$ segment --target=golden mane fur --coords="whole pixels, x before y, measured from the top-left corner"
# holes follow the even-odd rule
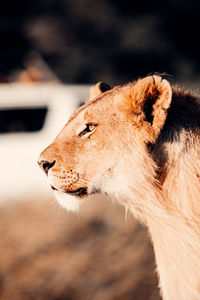
[[[164,300],[195,300],[200,299],[200,148],[200,101],[198,96],[183,90],[176,86],[170,86],[169,82],[157,75],[153,75],[113,89],[107,85],[100,83],[91,89],[90,100],[74,114],[50,146],[44,150],[39,159],[39,164],[45,171],[61,205],[75,211],[86,196],[95,193],[104,193],[110,198],[114,198],[128,209],[143,223],[148,227],[155,253],[162,296]]]

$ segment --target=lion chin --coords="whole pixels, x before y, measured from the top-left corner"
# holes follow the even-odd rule
[[[60,205],[69,211],[76,212],[78,212],[80,207],[82,200],[81,200],[76,197],[60,191],[56,191],[54,192],[57,200]]]

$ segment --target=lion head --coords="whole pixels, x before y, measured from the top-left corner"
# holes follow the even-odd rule
[[[147,144],[155,142],[164,124],[172,96],[172,91],[169,83],[161,78],[160,76],[154,75],[136,81],[123,86],[119,86],[112,88],[106,84],[100,83],[90,89],[90,100],[75,112],[53,142],[41,154],[38,161],[40,166],[44,171],[48,177],[49,183],[54,192],[59,203],[69,210],[77,210],[82,201],[88,196],[97,193],[101,193],[105,194],[109,197],[120,198],[126,200],[126,194],[131,186],[131,191],[136,199],[142,193],[141,184],[145,190],[147,185],[153,184],[155,168],[155,163],[152,158],[148,153]]]

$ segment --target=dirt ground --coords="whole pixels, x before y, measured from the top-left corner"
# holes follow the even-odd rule
[[[157,282],[153,252],[147,233],[131,216],[125,221],[124,209],[118,205],[110,203],[104,199],[100,198],[90,200],[84,204],[78,216],[61,209],[52,199],[30,199],[24,202],[3,207],[0,210],[0,235],[1,239],[0,256],[0,300],[123,300],[160,300]]]

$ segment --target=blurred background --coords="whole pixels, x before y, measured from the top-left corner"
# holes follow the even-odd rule
[[[153,252],[147,233],[131,216],[125,220],[124,209],[100,197],[92,199],[84,203],[79,216],[63,211],[56,203],[46,181],[36,162],[40,151],[49,144],[67,120],[72,112],[87,100],[90,85],[100,81],[113,85],[122,84],[154,72],[167,73],[171,82],[180,84],[195,90],[199,90],[200,78],[200,45],[199,41],[200,23],[200,1],[156,0],[125,1],[113,0],[54,0],[14,1],[8,0],[1,3],[0,16],[0,171],[0,234],[1,238],[0,257],[0,300],[23,300],[28,299],[47,300],[156,300],[160,299],[157,282]]]

